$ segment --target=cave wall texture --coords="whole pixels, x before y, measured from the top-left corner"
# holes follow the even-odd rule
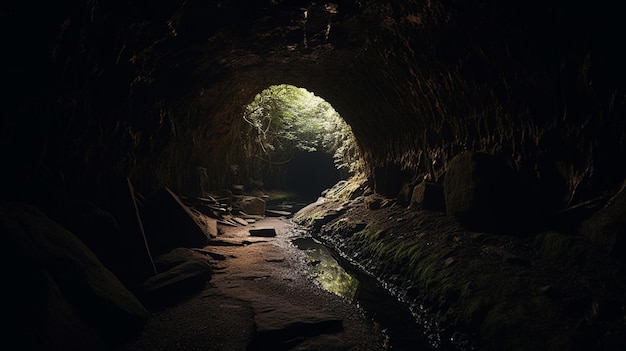
[[[548,1],[444,0],[382,1],[337,0],[332,3],[293,0],[241,1],[177,0],[158,2],[142,0],[128,1],[68,0],[58,3],[46,1],[17,1],[1,5],[3,107],[1,128],[3,169],[2,196],[53,206],[68,199],[97,199],[105,196],[112,185],[128,175],[139,190],[148,191],[165,185],[184,195],[224,187],[235,179],[231,165],[246,163],[239,149],[242,107],[267,86],[284,83],[304,87],[329,102],[351,126],[362,149],[370,174],[383,179],[377,190],[392,195],[401,181],[425,173],[435,180],[441,176],[452,157],[467,149],[501,155],[520,175],[536,182],[540,200],[557,209],[587,200],[619,185],[626,173],[626,136],[623,29],[621,6],[609,1]]]

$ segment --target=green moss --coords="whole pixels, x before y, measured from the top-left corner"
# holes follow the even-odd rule
[[[357,173],[353,177],[349,179],[344,183],[339,183],[329,190],[325,197],[330,199],[344,201],[348,200],[353,197],[353,195],[356,191],[360,189],[367,180],[367,177],[362,173]]]
[[[535,238],[535,244],[544,259],[555,262],[561,265],[568,266],[577,265],[585,267],[589,267],[591,263],[589,257],[591,243],[585,238],[581,236],[574,236],[552,231],[537,234]]]

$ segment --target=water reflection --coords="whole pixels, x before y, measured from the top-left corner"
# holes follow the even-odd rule
[[[324,245],[312,238],[299,238],[292,241],[296,246],[307,253],[311,264],[311,273],[322,286],[326,290],[353,301],[356,296],[359,285],[359,281],[353,276],[346,272],[340,264],[335,259],[330,252]]]
[[[330,250],[320,242],[309,236],[305,236],[292,240],[293,244],[307,253],[311,265],[310,269],[311,273],[324,289],[343,297],[360,307],[375,324],[382,328],[382,332],[387,336],[386,349],[392,351],[417,350],[430,350],[428,342],[424,337],[419,326],[407,307],[390,295],[377,283],[373,277],[350,270],[346,271],[335,258]]]

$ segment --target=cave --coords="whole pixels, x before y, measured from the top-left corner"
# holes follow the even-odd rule
[[[181,289],[202,289],[219,271],[197,257],[198,253],[217,261],[228,257],[201,249],[237,225],[228,213],[235,205],[252,220],[265,216],[264,207],[296,200],[282,194],[292,192],[310,204],[292,217],[339,253],[392,289],[404,303],[424,308],[441,330],[432,349],[544,350],[626,349],[626,260],[626,103],[623,5],[606,1],[565,1],[425,0],[393,1],[336,0],[331,2],[300,0],[227,1],[175,0],[170,2],[69,0],[61,2],[11,2],[0,5],[3,91],[0,128],[2,160],[0,226],[5,250],[2,265],[9,297],[10,341],[30,350],[114,349],[140,331],[155,312],[152,302],[179,291],[137,291],[146,280],[157,285],[167,264],[157,258],[173,249],[188,249],[188,269],[197,268]],[[246,149],[244,109],[265,88],[281,84],[305,88],[327,101],[352,129],[359,163],[349,174],[337,169],[330,153],[298,152],[280,168],[260,168]],[[224,303],[212,298],[213,303],[247,309],[241,298]],[[285,350],[308,344],[302,338],[281,345]],[[220,215],[216,228],[214,220],[194,221],[207,213]],[[230,335],[243,343],[231,349],[250,349],[244,339]],[[173,279],[187,276],[167,269]],[[283,207],[271,213],[286,215]]]

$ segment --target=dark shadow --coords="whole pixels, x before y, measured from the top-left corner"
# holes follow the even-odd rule
[[[323,152],[318,151],[316,152],[303,152],[295,156],[287,165],[286,175],[287,183],[287,190],[300,194],[304,200],[314,201],[320,195],[322,191],[337,183],[341,179],[339,170],[335,168],[333,156]]]

